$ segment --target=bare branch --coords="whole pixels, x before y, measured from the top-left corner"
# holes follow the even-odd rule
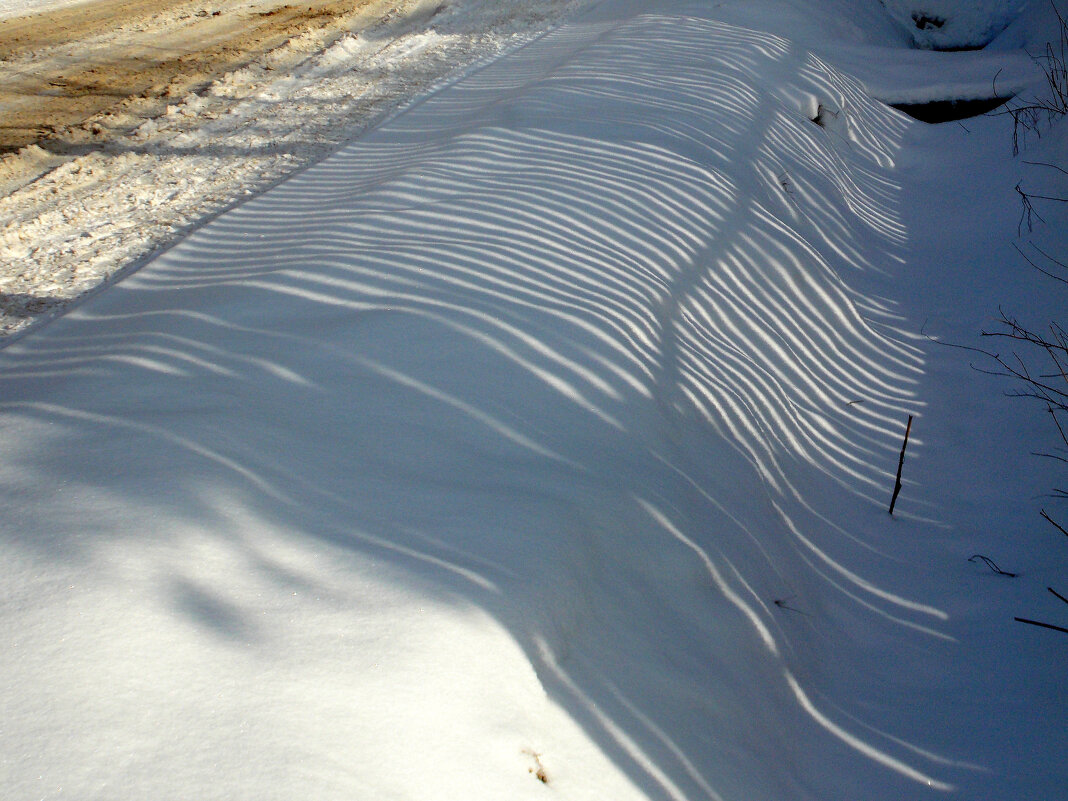
[[[1008,577],[1017,577],[1017,574],[1002,570],[993,560],[981,554],[975,554],[967,560],[972,563],[976,560],[980,560],[986,564],[994,573]]]
[[[1037,212],[1031,202],[1031,196],[1023,191],[1019,182],[1014,189],[1020,195],[1022,207],[1021,216],[1018,222],[1018,236],[1022,235],[1022,228],[1025,222],[1029,233],[1033,231],[1033,220],[1036,218],[1045,224],[1045,220]]]
[[[1031,244],[1034,249],[1041,253],[1044,257],[1065,269],[1068,269],[1068,264],[1067,264],[1056,259],[1048,254],[1038,246],[1032,242]]]
[[[1035,269],[1051,278],[1062,282],[1068,284],[1068,279],[1057,275],[1040,266],[1034,261],[1017,245],[1013,242],[1013,246],[1022,257]],[[1064,265],[1054,259],[1050,259],[1063,267]],[[1042,251],[1032,243],[1032,246],[1041,253]]]
[[[1057,418],[1054,408],[1052,406],[1048,406],[1048,410],[1060,434],[1063,442],[1068,446],[1068,436],[1066,436],[1065,432]]]
[[[1068,634],[1068,628],[1065,628],[1058,626],[1018,617],[1013,618],[1019,622],[1050,629],[1063,632]]]
[[[1017,185],[1017,190],[1028,198],[1033,199],[1037,199],[1063,203],[1068,203],[1068,198],[1064,198],[1025,192],[1019,189],[1019,185]]]
[[[1023,163],[1033,166],[1042,166],[1051,168],[1059,171],[1067,175],[1068,175],[1068,171],[1061,167],[1057,165],[1044,162],[1037,162],[1033,161],[1023,160]]]
[[[1052,525],[1068,537],[1068,531],[1052,519],[1046,511],[1042,510],[1040,513],[1043,518]]]
[[[1063,602],[1068,604],[1068,599],[1058,593],[1050,587],[1047,587],[1048,591],[1051,593]]]

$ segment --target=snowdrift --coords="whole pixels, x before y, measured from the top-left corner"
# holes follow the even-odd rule
[[[811,23],[792,39],[750,24],[777,5],[718,10],[706,2],[610,2],[424,100],[301,174],[221,216],[133,275],[0,353],[0,479],[6,647],[0,657],[5,797],[492,799],[884,799],[1037,797],[1064,780],[1062,765],[1024,778],[1004,732],[974,727],[968,696],[991,686],[969,663],[980,602],[957,598],[945,575],[974,575],[953,550],[937,488],[908,480],[894,519],[885,513],[907,415],[926,409],[931,346],[901,301],[900,276],[915,251],[903,169],[918,128],[804,43],[823,34]],[[1064,740],[1017,717],[1016,743],[1052,755]],[[910,446],[910,464],[934,458],[921,433]],[[1032,700],[1016,698],[997,710],[1032,713]]]

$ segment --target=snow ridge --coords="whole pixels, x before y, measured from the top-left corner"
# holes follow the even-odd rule
[[[964,153],[963,132],[930,131],[869,96],[863,83],[802,42],[818,25],[790,37],[739,22],[754,6],[721,9],[697,0],[605,0],[565,25],[465,74],[280,184],[217,217],[118,283],[0,352],[0,554],[6,567],[2,617],[17,639],[0,657],[7,784],[21,798],[86,788],[99,797],[198,797],[528,799],[849,799],[1046,797],[1062,785],[1063,767],[1027,776],[1006,742],[1052,757],[1064,743],[1063,731],[961,727],[970,693],[996,686],[974,666],[993,629],[984,603],[955,586],[969,581],[951,506],[934,482],[909,481],[894,518],[885,509],[906,415],[944,421],[946,404],[930,377],[952,363],[922,335],[901,276],[940,284],[917,268],[917,152]],[[925,475],[948,458],[919,423],[909,468]],[[991,698],[1002,719],[1031,720],[1038,705],[1025,694]],[[1005,129],[977,121],[973,141],[988,142]]]

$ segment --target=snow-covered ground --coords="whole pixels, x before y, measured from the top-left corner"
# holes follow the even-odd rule
[[[114,113],[105,113],[62,146],[34,145],[0,158],[0,336],[16,333],[55,314],[68,303],[137,266],[211,216],[322,157],[413,100],[475,65],[541,35],[566,13],[586,4],[586,0],[474,0],[399,0],[394,4],[368,3],[368,14],[356,13],[353,31],[325,44],[316,29],[294,37],[246,67],[226,73],[202,89],[172,98],[163,113],[98,142],[93,130],[112,128]],[[148,31],[131,41],[131,32],[118,29],[91,38],[93,50],[113,47],[118,54],[150,48],[152,31],[181,26],[190,9],[179,8],[137,22]],[[45,62],[61,64],[74,60],[65,42],[0,59],[0,76],[33,74]],[[255,6],[258,0],[220,6]]]
[[[1038,5],[1027,0],[941,0],[879,0],[919,47],[939,49],[972,48],[985,46],[1015,20],[1028,5]]]
[[[8,17],[37,12],[41,12],[58,8],[74,5],[70,0],[0,0],[0,18]]]
[[[1068,195],[1063,173],[1031,164],[1062,159],[1067,134],[1055,125],[1015,160],[1006,116],[928,127],[881,102],[979,92],[992,78],[1028,93],[1040,77],[1022,51],[1050,31],[1036,4],[986,53],[918,52],[880,4],[863,0],[602,0],[543,35],[482,62],[283,182],[220,215],[112,286],[0,350],[0,621],[0,781],[5,798],[492,799],[1059,799],[1068,783],[1064,635],[1014,623],[1013,615],[1065,620],[1064,607],[1044,590],[1068,577],[1068,547],[1037,515],[1054,480],[1032,450],[1049,448],[1049,423],[1003,394],[1008,385],[969,366],[978,357],[938,341],[973,345],[1001,306],[1037,321],[1056,319],[1064,297],[1013,250],[1030,238],[1052,254],[1068,248],[1065,204],[1051,204],[1034,230],[1019,229],[1019,184],[1037,194]],[[335,95],[327,59],[277,97]],[[915,415],[896,515],[886,514],[907,415]],[[273,148],[273,120],[240,111],[265,145]],[[1009,579],[968,558],[979,552],[1019,576]],[[217,157],[191,130],[187,158]]]

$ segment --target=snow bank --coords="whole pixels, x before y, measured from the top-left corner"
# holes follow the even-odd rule
[[[1025,7],[1049,0],[880,0],[892,16],[910,35],[920,48],[946,49],[977,48],[987,45],[1016,18]]]
[[[1026,6],[1024,10],[989,46],[992,50],[1022,49],[1036,56],[1043,54],[1048,43],[1056,44],[1059,40],[1058,32],[1061,23],[1057,16],[1059,12],[1061,18],[1068,18],[1068,6],[1061,0],[1035,0]]]
[[[799,41],[821,38],[816,18],[794,39],[745,24],[705,2],[612,0],[445,88],[285,182],[222,215],[125,280],[0,352],[0,547],[6,574],[0,612],[13,646],[0,652],[4,784],[13,797],[527,799],[896,799],[1052,797],[1065,785],[1064,729],[1049,711],[1060,686],[1058,643],[1013,640],[993,618],[1027,595],[1031,581],[993,585],[964,559],[972,541],[1012,550],[1037,578],[1036,534],[1004,511],[1021,477],[990,490],[969,472],[1012,426],[970,427],[1000,408],[963,381],[967,367],[919,334],[925,312],[941,334],[967,324],[946,297],[975,308],[998,277],[950,255],[964,242],[973,258],[1011,227],[1001,194],[954,234],[951,198],[1002,185],[1007,175],[986,149],[1007,131],[998,121],[978,121],[974,133],[930,131],[870,97],[862,83]],[[907,413],[919,418],[897,517],[885,513]]]

